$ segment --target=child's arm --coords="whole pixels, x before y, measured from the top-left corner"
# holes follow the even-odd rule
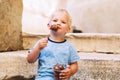
[[[42,39],[39,41],[34,49],[35,50],[33,50],[29,53],[27,57],[27,61],[30,63],[32,63],[36,61],[40,52],[43,48],[47,46],[47,44],[48,40],[45,38],[43,39]]]
[[[77,72],[78,68],[78,63],[77,62],[73,62],[75,63],[70,63],[72,64],[68,65],[66,69],[61,71],[60,76],[61,79],[65,79],[65,80],[69,78],[74,74]]]

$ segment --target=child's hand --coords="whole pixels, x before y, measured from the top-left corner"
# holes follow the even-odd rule
[[[38,48],[41,50],[45,47],[47,46],[48,40],[47,38],[45,38],[41,39],[38,43]]]
[[[60,79],[64,80],[68,80],[69,77],[70,79],[71,74],[71,70],[69,65],[67,65],[66,69],[61,71],[60,74]]]

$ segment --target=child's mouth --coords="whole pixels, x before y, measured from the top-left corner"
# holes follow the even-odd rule
[[[59,27],[58,25],[53,25],[49,28],[52,30],[56,32],[58,31]]]

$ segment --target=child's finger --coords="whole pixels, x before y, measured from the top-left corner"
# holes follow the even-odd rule
[[[49,39],[45,38],[44,37],[43,42],[47,43],[49,41],[47,40]]]
[[[68,65],[65,67],[70,69],[70,65]]]

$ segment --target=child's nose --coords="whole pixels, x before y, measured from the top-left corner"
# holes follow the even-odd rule
[[[59,22],[58,20],[57,25],[60,26],[61,24],[60,20]]]
[[[59,26],[60,26],[60,24],[56,24]]]

